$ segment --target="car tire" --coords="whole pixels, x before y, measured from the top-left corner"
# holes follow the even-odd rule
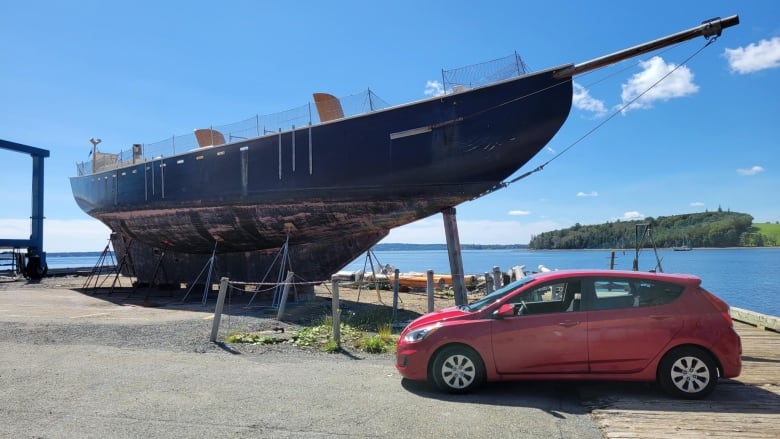
[[[718,378],[718,370],[716,364],[711,355],[702,349],[690,346],[675,348],[666,354],[659,364],[658,375],[658,382],[662,389],[669,394],[683,399],[698,399],[709,395],[715,388]]]
[[[465,346],[457,345],[453,345],[444,348],[438,352],[433,361],[431,373],[432,379],[435,385],[441,390],[450,393],[465,393],[473,390],[480,386],[484,380],[485,376],[484,367],[480,356],[472,349]]]

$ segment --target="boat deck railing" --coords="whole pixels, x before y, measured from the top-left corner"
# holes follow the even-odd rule
[[[198,148],[200,145],[194,133],[175,136],[151,143],[137,144],[130,148],[116,153],[106,153],[95,151],[91,160],[77,163],[77,175],[82,176],[118,168],[129,164],[168,157]],[[314,103],[310,103],[305,105],[269,115],[259,115],[240,121],[223,125],[206,127],[224,136],[224,142],[214,143],[215,145],[268,135],[272,135],[302,127],[317,125],[321,122]],[[338,99],[345,117],[354,116],[386,108],[390,106],[369,89],[362,92]]]
[[[514,54],[504,57],[476,64],[447,70],[442,70],[442,79],[443,91],[446,93],[459,88],[475,88],[519,76],[529,73],[527,67],[519,55],[515,52]]]
[[[224,125],[204,127],[211,137],[211,142],[206,145],[216,145],[269,135],[274,135],[298,128],[316,125],[322,122],[314,102],[284,111],[267,115],[259,115],[240,121]],[[127,165],[176,155],[203,146],[194,133],[174,136],[156,142],[136,144],[130,148],[116,153],[106,153],[94,149],[91,159],[77,164],[77,176],[83,176],[119,168]],[[509,56],[473,65],[442,71],[442,82],[430,81],[425,94],[436,96],[482,86],[523,75],[528,71],[519,55],[515,53]],[[383,109],[390,106],[369,89],[365,91],[338,99],[341,109],[340,117],[350,117]]]

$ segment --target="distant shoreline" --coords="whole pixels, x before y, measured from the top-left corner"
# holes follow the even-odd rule
[[[417,244],[395,243],[388,243],[375,245],[371,250],[380,251],[434,251],[436,250],[447,251],[447,244]],[[496,244],[461,244],[461,250],[528,250],[528,245],[520,244],[510,244],[506,245]],[[47,256],[56,257],[100,256],[103,251],[86,251],[82,252],[46,252]],[[780,246],[764,246],[762,247],[695,247],[691,251],[704,250],[739,250],[778,249]],[[592,248],[588,249],[534,249],[531,251],[550,251],[554,252],[579,251],[634,251],[634,248],[615,248],[609,249]],[[670,246],[669,248],[658,248],[658,250],[673,250]],[[643,251],[651,250],[651,248],[644,247]]]
[[[418,244],[396,243],[382,243],[375,245],[372,249],[379,251],[395,251],[418,250],[447,250],[447,244]],[[529,245],[523,244],[460,244],[461,250],[490,250],[527,249]]]

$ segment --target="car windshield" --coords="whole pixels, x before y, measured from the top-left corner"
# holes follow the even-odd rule
[[[494,303],[504,297],[508,294],[513,292],[518,288],[534,280],[534,276],[529,276],[508,284],[499,289],[472,303],[462,308],[473,312],[478,311]]]

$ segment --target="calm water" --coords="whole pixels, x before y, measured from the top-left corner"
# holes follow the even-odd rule
[[[734,306],[780,317],[780,248],[761,248],[757,249],[696,249],[691,251],[677,252],[670,250],[659,250],[658,254],[664,272],[671,273],[677,272],[694,274],[702,278],[702,286]],[[527,270],[537,271],[538,265],[542,264],[552,269],[581,268],[610,268],[610,250],[577,250],[555,251],[523,250],[472,250],[463,252],[464,272],[470,274],[480,274],[492,270],[492,266],[499,266],[504,272],[515,265],[525,265]],[[429,269],[443,273],[449,273],[449,264],[446,251],[378,251],[374,254],[381,264],[389,264],[402,272],[413,271],[424,272]],[[635,254],[633,250],[615,253],[615,268],[631,270]],[[656,268],[655,256],[653,250],[642,250],[639,257],[639,270],[646,271]],[[357,270],[363,268],[366,258],[362,257],[349,264],[345,270]]]
[[[48,253],[46,256],[47,267],[51,268],[67,268],[94,267],[100,258],[101,252],[91,253],[69,255],[61,255],[54,253]],[[116,259],[112,259],[107,256],[105,261],[105,265],[116,265]]]
[[[670,273],[677,272],[694,274],[702,278],[702,284],[706,289],[727,301],[730,305],[780,317],[780,248],[762,248],[758,249],[697,249],[685,252],[662,250],[658,252],[664,272]],[[525,265],[527,270],[536,271],[540,263],[552,269],[581,268],[610,268],[610,250],[561,251],[509,250],[463,250],[464,271],[469,274],[481,274],[497,266],[506,271],[515,265]],[[449,273],[449,264],[446,250],[424,251],[375,251],[375,264],[390,265],[404,272],[424,272],[430,268],[438,273]],[[90,267],[95,265],[100,255],[96,253],[91,255],[61,256],[47,255],[47,262],[50,268],[80,267]],[[631,269],[635,251],[620,252],[615,255],[615,269]],[[639,270],[647,271],[655,267],[655,256],[652,250],[642,250],[639,259]],[[362,270],[367,259],[363,256],[348,264],[345,270]]]

